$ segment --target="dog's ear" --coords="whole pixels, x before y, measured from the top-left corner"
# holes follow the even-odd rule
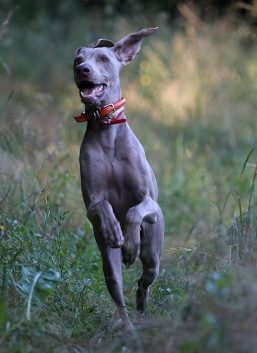
[[[76,49],[75,54],[77,56],[82,52],[83,48],[84,47],[78,47],[80,48]]]
[[[134,59],[136,55],[139,51],[141,47],[142,42],[144,38],[150,36],[155,33],[158,29],[158,27],[154,28],[148,28],[140,30],[139,32],[133,33],[123,38],[117,42],[115,43],[114,48],[113,48],[118,59],[124,66]]]
[[[106,39],[101,39],[103,38],[99,39],[95,42],[89,44],[85,47],[91,48],[106,47],[113,47],[114,45],[115,44],[111,41]]]
[[[107,47],[113,47],[114,45],[115,44],[111,41],[106,39],[101,39],[103,38],[99,39],[95,42],[88,44],[84,47],[81,47],[76,50],[76,55],[79,55],[80,53],[83,49],[84,48],[90,48]]]

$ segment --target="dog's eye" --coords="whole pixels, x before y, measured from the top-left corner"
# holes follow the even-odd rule
[[[102,62],[108,62],[109,60],[110,59],[106,56],[101,56],[100,59]]]
[[[74,62],[75,65],[78,65],[82,63],[83,62],[83,58],[81,57],[77,58],[76,58]]]

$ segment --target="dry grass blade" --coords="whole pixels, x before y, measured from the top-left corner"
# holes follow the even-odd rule
[[[241,177],[243,175],[246,168],[248,162],[251,156],[255,150],[255,148],[252,148],[248,154],[244,162],[241,173]]]

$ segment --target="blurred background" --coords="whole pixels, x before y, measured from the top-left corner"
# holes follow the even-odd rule
[[[21,280],[24,266],[36,269],[53,267],[62,274],[64,263],[69,255],[72,259],[90,250],[87,276],[96,276],[95,285],[101,281],[97,275],[99,259],[92,242],[92,230],[86,218],[80,188],[78,153],[86,125],[75,123],[73,116],[84,110],[73,80],[72,64],[76,48],[102,37],[115,41],[130,33],[146,27],[160,27],[156,35],[145,40],[136,60],[123,69],[122,76],[122,92],[127,99],[126,112],[129,123],[144,146],[148,159],[156,174],[159,187],[159,201],[164,213],[166,222],[166,241],[163,259],[163,271],[153,296],[155,300],[151,310],[154,316],[161,311],[166,319],[182,317],[183,310],[197,308],[197,315],[192,318],[206,334],[199,342],[200,333],[195,334],[193,342],[187,325],[184,333],[190,341],[178,351],[184,352],[217,351],[226,344],[218,320],[223,321],[222,310],[216,302],[224,288],[232,288],[233,295],[243,289],[236,286],[239,273],[234,274],[235,266],[256,268],[256,204],[255,181],[256,176],[257,50],[256,34],[257,16],[257,1],[105,0],[54,0],[1,0],[0,9],[0,233],[2,237],[1,253],[2,287],[18,302],[18,295],[12,287],[13,280]],[[85,264],[81,263],[80,268],[72,267],[77,281],[65,298],[77,297],[76,286]],[[252,340],[238,337],[234,352],[244,352],[246,340],[250,345]],[[239,312],[236,304],[226,312],[229,327]],[[201,291],[199,282],[205,288],[203,306],[191,305]],[[6,313],[2,320],[12,322],[12,315],[8,309],[11,303],[3,300]],[[243,288],[251,297],[254,289],[248,286],[252,281],[249,277]],[[39,248],[43,246],[48,249],[44,261]],[[128,299],[135,288],[131,285],[126,287]],[[92,292],[102,293],[104,287],[92,287]],[[245,331],[253,324],[254,318],[250,316]],[[54,245],[50,240],[57,234],[60,238]],[[198,283],[193,295],[188,288]],[[86,327],[91,333],[96,321]],[[214,285],[215,294],[206,284]],[[76,333],[81,327],[76,320]],[[215,337],[207,335],[214,329]],[[247,294],[245,304],[251,303]],[[250,273],[255,279],[256,270]],[[104,304],[99,298],[99,308]],[[88,295],[87,304],[92,301]],[[87,249],[83,243],[87,239]]]
[[[17,197],[17,205],[21,193],[28,194],[40,169],[39,177],[51,192],[48,196],[55,199],[55,203],[74,212],[71,221],[78,227],[84,210],[79,189],[78,152],[85,127],[74,123],[73,116],[83,109],[73,81],[72,62],[76,48],[100,37],[116,40],[129,33],[148,26],[158,26],[159,30],[156,36],[145,41],[141,52],[135,61],[124,69],[122,80],[123,92],[128,101],[126,109],[129,122],[144,145],[149,159],[157,175],[160,188],[160,203],[164,208],[168,234],[175,232],[186,232],[188,228],[202,221],[207,222],[219,216],[217,212],[224,201],[224,197],[237,183],[244,160],[255,144],[256,113],[256,55],[255,26],[257,6],[256,2],[212,1],[114,1],[31,1],[3,1],[1,3],[0,59],[1,151],[1,181],[2,198],[10,187],[9,196]],[[8,196],[3,207],[8,207]],[[16,212],[11,202],[10,211]],[[47,189],[40,198],[46,197]]]

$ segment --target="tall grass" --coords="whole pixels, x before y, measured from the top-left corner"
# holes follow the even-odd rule
[[[80,190],[78,163],[78,152],[84,128],[74,124],[72,116],[82,109],[72,78],[71,62],[74,51],[85,40],[94,40],[92,29],[102,32],[101,16],[80,16],[65,25],[69,31],[63,32],[61,23],[50,23],[48,17],[36,19],[22,33],[12,20],[5,35],[1,37],[1,59],[5,64],[1,72],[0,89],[0,240],[0,308],[1,352],[170,352],[252,352],[257,343],[254,331],[256,300],[256,148],[256,61],[257,45],[250,28],[229,18],[209,24],[202,21],[185,7],[180,9],[185,17],[176,30],[167,23],[162,25],[155,39],[146,41],[135,62],[123,71],[123,93],[128,102],[126,109],[129,122],[142,142],[158,179],[160,200],[166,218],[166,239],[160,276],[153,286],[149,310],[142,324],[137,323],[134,309],[136,282],[141,270],[139,263],[124,273],[124,287],[127,305],[138,330],[133,336],[110,332],[109,325],[114,309],[104,284],[99,254],[94,241],[91,228],[86,218]],[[120,33],[118,37],[110,25],[105,28],[114,40],[143,25],[150,25],[146,17],[130,22],[123,18],[116,18],[116,25]]]

